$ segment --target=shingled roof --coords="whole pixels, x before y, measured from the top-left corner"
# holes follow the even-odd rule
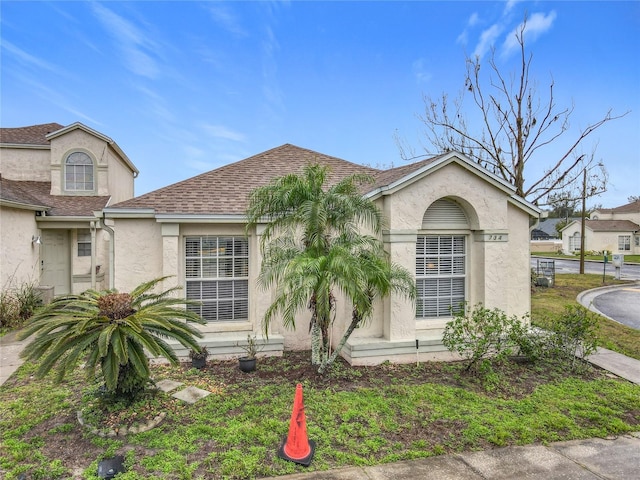
[[[593,231],[627,232],[640,230],[640,225],[628,220],[586,220],[584,225],[588,228]]]
[[[57,123],[48,123],[46,124],[42,124],[23,127],[11,128],[0,128],[0,143],[5,144],[34,145],[49,145],[49,140],[45,137],[49,134],[64,128],[64,126]]]
[[[301,173],[305,165],[317,163],[330,166],[328,184],[332,185],[349,175],[357,173],[377,177],[382,171],[289,144],[281,146],[208,172],[111,206],[109,210],[122,209],[152,209],[158,214],[187,214],[232,215],[245,213],[250,192],[257,187],[266,185],[274,178],[293,173],[297,174]]]
[[[599,209],[598,211],[601,213],[640,213],[640,199],[632,202],[628,204],[613,208],[609,209]]]
[[[51,195],[51,182],[17,181],[0,178],[0,200],[14,204],[22,205],[37,209],[41,208],[47,212],[47,216],[93,216],[93,212],[102,210],[109,202],[110,196],[69,196]]]

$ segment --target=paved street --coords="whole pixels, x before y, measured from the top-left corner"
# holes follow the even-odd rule
[[[540,261],[554,260],[556,274],[579,273],[579,260],[561,259],[553,259],[531,256],[531,268],[537,269]],[[603,262],[585,261],[585,273],[602,275],[604,270],[607,276],[615,276],[615,269],[610,262],[605,266]],[[621,267],[620,278],[623,280],[640,280],[640,264],[625,264]]]

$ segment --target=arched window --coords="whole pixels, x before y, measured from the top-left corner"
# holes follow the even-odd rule
[[[65,190],[70,191],[94,191],[94,167],[93,162],[90,156],[83,152],[72,152],[67,158],[65,162]]]
[[[458,204],[450,200],[440,198],[427,209],[423,218],[422,231],[418,234],[416,249],[416,285],[418,295],[416,317],[423,319],[434,319],[451,316],[463,309],[466,298],[466,275],[467,235],[459,233],[459,230],[469,230],[469,224],[466,214]]]

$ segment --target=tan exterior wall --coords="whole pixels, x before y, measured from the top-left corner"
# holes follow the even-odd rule
[[[117,219],[114,226],[115,234],[114,261],[115,265],[114,278],[114,287],[121,292],[129,292],[138,285],[163,275],[162,265],[163,261],[161,226],[152,219]]]
[[[111,196],[111,204],[113,204],[130,199],[134,196],[134,177],[131,171],[117,155],[114,150],[110,148],[108,155],[108,174],[107,181],[109,192]]]
[[[38,181],[47,182],[51,180],[50,159],[50,152],[49,148],[43,149],[13,148],[2,147],[0,150],[0,168],[3,178],[20,181]]]
[[[106,142],[79,129],[76,129],[51,140],[51,171],[52,195],[109,195],[107,172],[108,163],[107,158],[107,154],[108,146]],[[94,163],[94,175],[95,187],[93,192],[81,192],[70,191],[68,192],[64,190],[64,163],[68,155],[77,151],[81,151],[89,155],[92,159]]]
[[[35,212],[31,211],[0,206],[0,288],[18,287],[25,283],[39,283],[39,245],[32,243],[32,236],[38,236],[39,232],[35,220]]]
[[[562,240],[532,240],[530,245],[532,254],[533,253],[554,252],[558,252],[563,249]]]
[[[134,189],[134,181],[133,174],[107,142],[95,136],[77,129],[55,138],[51,142],[51,168],[52,194],[80,194],[76,192],[64,192],[64,163],[69,154],[76,151],[82,151],[88,154],[95,163],[94,178],[96,183],[94,192],[82,192],[83,195],[112,195],[111,203],[116,203],[133,197]]]

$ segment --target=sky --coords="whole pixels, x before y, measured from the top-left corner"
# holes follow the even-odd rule
[[[530,79],[536,83],[541,99],[546,100],[550,82],[554,81],[554,100],[558,109],[573,108],[569,131],[531,161],[524,175],[528,179],[539,178],[566,145],[575,140],[582,130],[608,114],[626,115],[597,129],[583,143],[579,153],[591,154],[604,163],[609,175],[609,191],[589,202],[608,208],[626,204],[628,196],[640,194],[640,1],[467,1],[330,1],[244,2],[184,1],[26,2],[0,1],[0,126],[15,127],[54,122],[65,125],[80,122],[115,140],[140,171],[135,188],[139,195],[287,143],[376,168],[404,165],[397,143],[398,137],[420,155],[438,154],[426,143],[422,121],[426,98],[455,97],[464,89],[465,57],[478,57],[485,68],[493,50],[497,66],[509,77],[518,70],[520,60],[513,35],[526,14],[528,18],[525,42],[532,59]]]

